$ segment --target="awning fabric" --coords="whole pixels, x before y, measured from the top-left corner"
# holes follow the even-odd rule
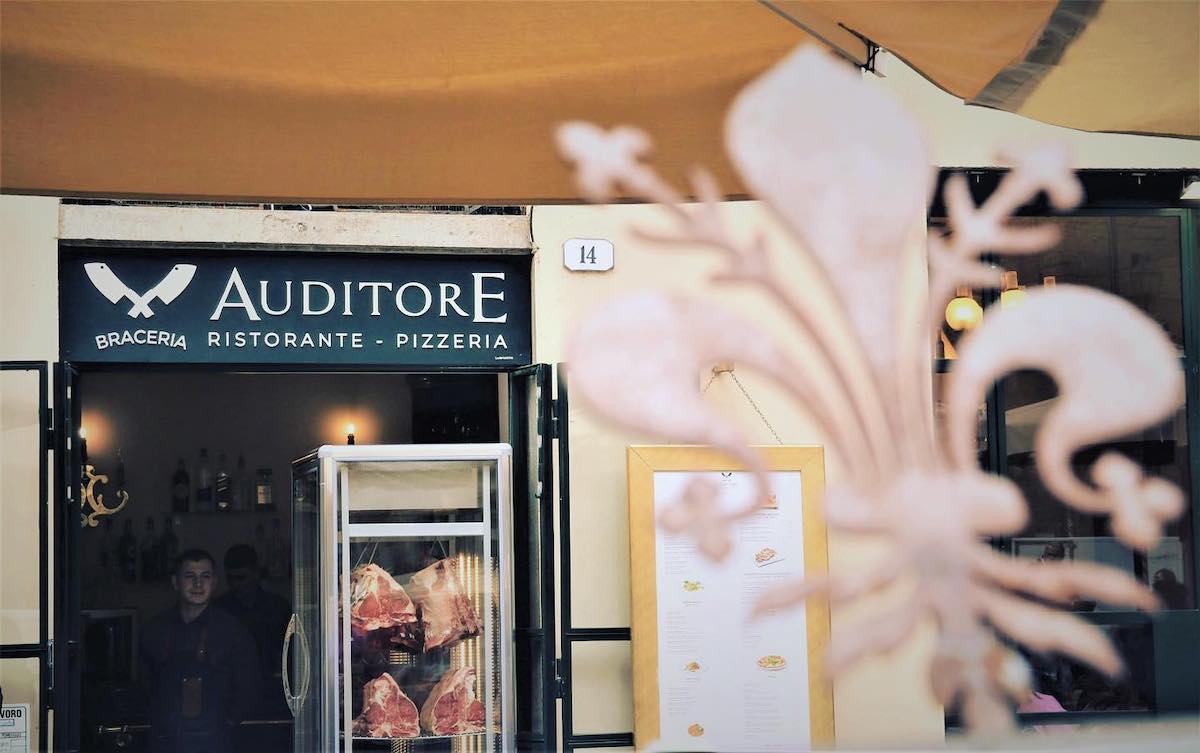
[[[729,195],[743,191],[721,150],[721,125],[727,104],[742,86],[801,42],[824,43],[852,62],[866,62],[869,39],[897,55],[946,90],[965,99],[1075,128],[1200,136],[1200,2],[1179,2],[871,2],[865,1],[685,2],[51,2],[7,0],[0,4],[0,187],[5,192],[221,200],[357,203],[507,203],[575,201],[577,194],[551,143],[554,124],[571,119],[638,125],[654,136],[660,170],[679,184],[689,165],[705,164]]]

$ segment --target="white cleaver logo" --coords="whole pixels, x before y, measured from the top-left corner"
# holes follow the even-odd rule
[[[126,314],[132,318],[149,318],[155,314],[148,305],[156,299],[160,300],[165,304],[169,304],[179,296],[189,285],[196,271],[196,266],[191,264],[176,264],[160,281],[144,294],[138,294],[119,279],[106,263],[95,262],[84,264],[85,271],[90,280],[99,292],[112,303],[116,304],[127,298],[133,305]]]

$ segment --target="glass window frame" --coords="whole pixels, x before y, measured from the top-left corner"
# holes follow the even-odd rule
[[[1114,204],[1090,205],[1060,216],[1037,211],[1021,212],[1023,216],[1104,217],[1155,216],[1176,218],[1180,224],[1180,277],[1184,350],[1180,360],[1186,379],[1187,461],[1190,479],[1187,501],[1191,514],[1191,534],[1194,549],[1200,546],[1200,259],[1198,255],[1200,224],[1200,202],[1180,202],[1173,206]],[[1049,714],[1018,714],[1018,722],[1022,727],[1053,722],[1057,724],[1074,724],[1146,719],[1177,712],[1195,712],[1200,705],[1200,691],[1182,689],[1156,677],[1154,708],[1143,711],[1074,711]],[[1154,617],[1132,610],[1076,613],[1080,617],[1097,626],[1148,624],[1153,622],[1154,628],[1193,634],[1200,625],[1200,552],[1194,551],[1192,581],[1197,591],[1191,609],[1176,610]],[[1002,379],[989,388],[986,399],[988,448],[984,470],[1008,478],[1004,383]],[[1154,656],[1155,669],[1160,671],[1170,665],[1181,667],[1181,674],[1193,676],[1200,670],[1200,645],[1193,641],[1182,656]],[[1014,537],[995,537],[988,542],[1000,552],[1012,554]],[[953,370],[953,360],[934,358],[933,371],[939,375]],[[984,310],[999,297],[999,290],[984,291]],[[947,713],[946,729],[960,727],[958,715]],[[930,218],[930,228],[941,225],[941,218]],[[985,262],[1000,263],[996,257],[985,257]]]

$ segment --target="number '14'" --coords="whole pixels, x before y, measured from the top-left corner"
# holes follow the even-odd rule
[[[579,263],[582,264],[586,263],[595,264],[596,262],[596,258],[595,245],[589,248],[585,248],[581,244],[580,249],[580,256]]]

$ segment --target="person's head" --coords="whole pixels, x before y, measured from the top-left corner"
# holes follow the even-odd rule
[[[1163,568],[1155,572],[1153,578],[1153,585],[1157,587],[1171,587],[1179,583],[1175,574],[1171,569]]]
[[[1061,561],[1065,559],[1065,545],[1061,542],[1052,542],[1045,545],[1043,552],[1039,558],[1039,561]]]
[[[240,597],[251,596],[257,592],[259,581],[259,565],[257,555],[253,547],[245,544],[236,544],[228,549],[223,559],[225,577],[231,592]]]
[[[206,606],[215,590],[216,580],[215,563],[213,558],[207,551],[200,549],[189,549],[179,555],[172,579],[172,585],[179,595],[180,604],[198,607]]]

